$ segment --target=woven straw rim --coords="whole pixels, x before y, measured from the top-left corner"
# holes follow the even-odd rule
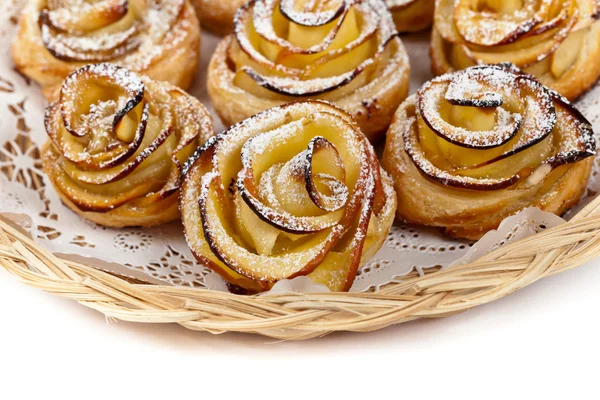
[[[446,270],[427,273],[423,276],[414,273],[406,277],[403,282],[391,284],[374,293],[290,293],[244,296],[202,289],[133,283],[86,265],[59,258],[43,248],[0,216],[0,265],[23,282],[55,295],[72,299],[107,316],[118,320],[147,323],[176,323],[186,328],[214,333],[235,332],[254,333],[285,340],[299,340],[322,336],[335,331],[370,331],[421,318],[446,317],[501,298],[542,278],[582,265],[600,254],[600,196],[567,223],[521,240],[503,246],[472,263],[458,266]]]

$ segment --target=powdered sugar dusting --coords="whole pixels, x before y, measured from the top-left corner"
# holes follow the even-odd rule
[[[65,61],[92,62],[112,61],[137,71],[142,71],[159,58],[166,48],[174,46],[189,34],[190,28],[182,17],[185,8],[190,6],[183,0],[108,0],[93,2],[78,0],[62,0],[50,2],[42,9],[32,9],[28,12],[39,13],[42,41],[46,47],[55,57]],[[75,28],[82,26],[85,30]]]
[[[324,11],[303,11],[299,14],[288,15],[291,24],[298,23],[295,19],[308,26],[320,26],[323,20],[328,18],[336,22],[321,42],[305,48],[294,45],[285,37],[279,37],[273,26],[273,17],[274,9],[279,3],[274,0],[258,0],[249,3],[237,12],[235,23],[237,45],[230,49],[230,54],[235,53],[238,46],[247,57],[233,56],[232,60],[238,68],[244,71],[259,85],[271,91],[290,96],[314,96],[338,89],[354,80],[368,69],[373,68],[379,63],[388,44],[395,38],[396,30],[391,16],[382,0],[348,0],[339,2],[339,7]],[[315,59],[303,66],[290,66],[272,59],[273,55],[266,54],[261,46],[256,47],[251,39],[251,29],[255,31],[261,41],[265,41],[278,48],[279,55],[315,55]],[[368,44],[372,49],[368,55],[361,54],[362,60],[348,62],[348,69],[340,73],[338,67],[332,70],[336,72],[325,76],[315,75],[315,71],[324,71],[320,67],[329,63],[335,63],[340,57],[348,55],[359,48],[364,48]],[[353,10],[360,16],[357,18],[358,32],[346,45],[338,48],[331,46],[335,41],[349,10]]]
[[[189,244],[195,253],[218,258],[226,268],[232,269],[252,280],[273,282],[289,276],[309,274],[315,267],[307,269],[306,265],[318,259],[327,264],[328,254],[336,252],[335,259],[351,252],[360,252],[366,237],[372,212],[371,204],[376,195],[373,168],[380,168],[372,163],[372,150],[366,138],[359,132],[346,114],[324,103],[314,102],[293,103],[268,110],[237,125],[220,135],[213,143],[214,152],[210,160],[199,157],[185,178],[183,212],[185,225],[200,220],[205,230],[205,235],[191,237],[187,228]],[[347,265],[340,265],[343,270],[335,270],[324,274],[325,284],[338,291],[348,275]],[[320,164],[327,172],[311,169],[317,151],[341,152],[331,166]],[[239,238],[261,234],[276,238],[274,243],[269,240],[267,245],[247,247],[248,241]],[[395,205],[389,191],[385,191],[382,210],[393,215]],[[255,217],[245,217],[235,202],[244,201]],[[310,182],[326,191],[317,193],[323,197],[314,199]],[[358,168],[359,177],[346,176],[345,167]],[[317,207],[319,201],[327,201],[335,206],[330,210]],[[239,157],[241,168],[238,172],[229,170],[237,163],[232,158]],[[308,135],[306,130],[320,132],[329,138]],[[188,188],[194,188],[199,200],[186,193]],[[360,262],[360,254],[349,261],[354,264]],[[339,243],[352,243],[352,246],[335,247]],[[199,182],[204,189],[201,194],[197,192]],[[238,178],[236,182],[229,182],[230,175]],[[211,167],[208,173],[200,164]],[[223,182],[221,187],[215,186],[217,181]],[[205,254],[208,247],[213,254]],[[342,143],[336,150],[335,143]],[[221,211],[213,211],[217,206]]]
[[[408,100],[406,105],[407,121],[403,133],[404,150],[419,171],[429,178],[446,186],[477,190],[496,190],[508,188],[521,182],[540,167],[539,162],[551,166],[548,171],[557,166],[578,161],[593,154],[589,123],[563,98],[546,88],[532,77],[522,73],[513,66],[499,65],[495,66],[479,66],[437,78],[423,87],[416,96]],[[432,131],[441,138],[464,147],[470,147],[468,157],[475,157],[474,150],[482,153],[479,163],[470,167],[455,167],[447,152],[435,155],[429,154],[436,151],[430,144],[426,152],[421,146],[418,119],[422,117]],[[453,126],[441,116],[443,103],[446,110],[464,107],[496,109],[496,125],[492,131],[471,131],[461,126]],[[502,134],[504,128],[510,125],[510,121],[518,122],[515,132]],[[490,152],[486,149],[502,146],[502,152]],[[509,163],[501,167],[492,167],[503,160]],[[523,155],[525,151],[532,151],[529,157]],[[542,147],[534,147],[541,142],[546,144]],[[416,101],[414,109],[409,105]],[[544,179],[537,179],[537,185]],[[513,116],[518,112],[518,120]],[[460,152],[459,147],[452,151]]]

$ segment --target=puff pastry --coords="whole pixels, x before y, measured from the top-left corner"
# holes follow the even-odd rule
[[[409,32],[414,32],[422,30],[432,25],[434,12],[435,0],[385,0],[388,7],[392,15],[398,31],[402,33]]]
[[[351,114],[357,121],[364,133],[373,141],[379,139],[388,127],[395,110],[408,93],[410,67],[406,52],[397,34],[393,21],[382,0],[349,0],[334,2],[323,0],[281,0],[252,0],[237,11],[235,22],[235,35],[227,36],[218,46],[209,66],[208,89],[216,111],[225,124],[230,125],[266,109],[302,98],[308,98],[328,100]]]
[[[600,65],[597,61],[600,55],[600,5],[596,0],[487,0],[483,1],[467,0],[437,0],[431,44],[432,68],[435,74],[441,74],[479,64],[492,64],[502,62],[510,62],[539,79],[542,83],[571,100],[575,99],[591,87],[600,76]]]
[[[174,220],[179,216],[177,202],[183,164],[201,143],[213,135],[212,120],[203,105],[180,89],[165,82],[157,82],[112,64],[98,64],[87,66],[71,74],[64,83],[60,92],[60,100],[48,106],[45,118],[45,126],[50,139],[43,148],[41,156],[43,168],[63,202],[76,213],[98,224],[113,227],[138,226],[150,226]]]
[[[374,255],[381,246],[393,222],[396,206],[396,199],[391,180],[381,168],[372,147],[351,116],[330,104],[316,100],[289,104],[268,110],[244,121],[212,139],[195,154],[187,165],[180,201],[180,207],[187,241],[198,260],[223,276],[228,282],[249,292],[265,291],[281,279],[305,276],[336,291],[347,291],[354,281],[358,268]]]
[[[106,62],[114,63],[157,80],[169,82],[185,89],[189,88],[195,75],[199,60],[200,31],[194,11],[188,0],[31,0],[21,15],[18,34],[12,48],[12,55],[18,70],[41,85],[45,96],[51,100],[69,74],[87,64]]]
[[[195,7],[197,17],[200,21],[203,28],[220,35],[225,35],[233,32],[233,21],[236,10],[247,2],[244,0],[191,0],[192,5]]]
[[[388,133],[382,164],[394,179],[399,202],[397,217],[407,222],[443,228],[449,235],[462,238],[477,239],[488,231],[497,227],[504,218],[531,205],[559,215],[579,201],[586,187],[595,154],[595,143],[590,123],[566,99],[509,64],[490,66],[478,66],[436,78],[423,86],[418,92],[407,99],[399,109]]]

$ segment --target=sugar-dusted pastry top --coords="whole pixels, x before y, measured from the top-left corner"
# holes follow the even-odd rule
[[[349,115],[328,103],[309,101],[289,104],[268,110],[240,123],[212,139],[195,154],[187,165],[180,202],[182,218],[189,246],[199,261],[217,271],[229,282],[250,292],[266,291],[278,280],[304,275],[334,291],[344,291],[350,288],[358,270],[382,245],[394,219],[396,200],[390,179],[381,169],[373,148]]]
[[[156,82],[114,65],[105,63],[90,65],[76,71],[67,78],[62,87],[59,100],[48,107],[45,118],[45,126],[50,139],[42,154],[44,169],[56,189],[67,204],[76,211],[100,224],[112,226],[151,225],[177,218],[177,200],[183,165],[196,148],[213,134],[211,118],[199,102],[179,89],[166,83]]]
[[[237,46],[232,46],[230,57],[240,68],[238,75],[242,85],[249,78],[257,85],[273,93],[294,96],[315,96],[338,89],[349,91],[364,84],[368,77],[364,70],[380,62],[389,43],[396,36],[396,29],[387,16],[384,3],[377,0],[322,1],[306,2],[306,8],[299,12],[293,0],[259,0],[249,2],[238,11],[235,22],[235,36]]]
[[[538,206],[560,214],[577,201],[585,188],[595,150],[595,142],[591,125],[566,99],[509,64],[478,66],[438,77],[427,83],[401,106],[389,131],[383,161],[384,167],[395,177],[400,201],[399,216],[408,221],[445,227],[458,236],[476,237],[495,227],[505,217],[527,206]],[[422,201],[426,198],[424,206],[416,208],[410,204]],[[472,231],[466,231],[469,224],[473,224]]]
[[[432,38],[432,61],[434,71],[439,74],[465,68],[477,64],[491,64],[503,62],[510,62],[536,76],[545,84],[569,98],[575,98],[595,82],[600,74],[600,69],[595,61],[600,54],[600,24],[597,20],[600,15],[600,4],[595,0],[490,0],[481,1],[469,0],[437,0]]]
[[[62,81],[71,72],[89,63],[112,62],[137,72],[146,73],[156,79],[171,81],[175,84],[187,84],[191,79],[173,79],[180,75],[181,71],[170,71],[172,80],[160,67],[168,65],[169,58],[188,61],[191,65],[196,62],[199,54],[199,28],[194,12],[187,0],[44,0],[30,2],[21,16],[19,33],[13,45],[13,57],[19,69],[43,85],[53,83],[52,78]],[[187,58],[178,53],[185,50],[195,57]],[[180,70],[186,70],[186,66],[180,66]]]
[[[409,66],[407,55],[399,38],[391,16],[383,0],[294,1],[290,0],[252,0],[239,9],[235,18],[235,34],[226,38],[217,49],[209,69],[209,91],[219,114],[226,123],[230,124],[268,108],[301,98],[323,99],[334,103],[353,115],[367,135],[371,136],[387,128],[393,111],[407,95]],[[243,115],[225,109],[230,99],[241,96],[241,92],[253,100],[246,101],[251,104]]]

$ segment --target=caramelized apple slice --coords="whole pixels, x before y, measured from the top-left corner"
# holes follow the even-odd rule
[[[476,178],[465,176],[459,176],[437,167],[430,161],[420,145],[418,137],[416,133],[418,128],[416,119],[412,117],[407,124],[407,128],[403,135],[406,153],[417,168],[427,177],[444,185],[460,188],[479,190],[495,190],[508,187],[519,181],[520,177],[519,175],[510,176],[505,178]]]
[[[236,38],[243,51],[249,54],[252,52],[248,45],[247,37],[252,37],[254,32],[267,42],[275,45],[289,53],[300,54],[315,54],[325,50],[335,38],[340,27],[344,21],[345,14],[350,6],[350,2],[343,2],[335,13],[321,13],[317,14],[293,13],[293,16],[303,20],[310,15],[319,15],[308,25],[299,24],[282,12],[280,7],[277,7],[278,2],[274,0],[268,0],[247,3],[238,10],[235,17],[235,32]],[[308,31],[297,33],[308,34],[307,38],[301,38],[295,35],[293,40],[297,40],[299,45],[294,44],[286,39],[290,36],[290,29],[302,29],[303,26]],[[280,32],[276,32],[274,27],[279,27]],[[300,25],[300,28],[291,28],[295,25]],[[315,44],[308,45],[309,41]],[[322,25],[328,25],[325,29]],[[286,29],[280,28],[285,25]],[[287,36],[282,36],[283,32]]]
[[[458,0],[455,5],[454,12],[454,19],[457,31],[468,43],[484,46],[492,46],[514,42],[535,27],[549,11],[550,2],[546,1],[540,2],[540,9],[536,10],[530,0],[522,1],[528,5],[524,8],[521,0],[496,1]],[[482,6],[483,2],[482,10],[476,8]]]
[[[434,83],[451,81],[462,89],[467,88],[468,94],[459,95],[458,88],[446,89],[446,96],[462,105],[452,105],[445,118],[456,125],[455,130],[465,129],[474,135],[482,133],[492,122],[489,117],[490,111],[482,111],[464,104],[496,105],[502,107],[509,103],[522,102],[522,122],[517,134],[500,146],[492,148],[481,147],[463,148],[442,135],[436,140],[430,124],[421,115],[435,116],[436,111],[440,115],[435,120],[442,120],[444,91],[438,91],[435,96],[413,98],[416,108],[409,108],[409,123],[403,133],[405,151],[418,170],[430,179],[452,187],[476,190],[493,190],[506,188],[523,181],[526,188],[535,185],[554,169],[565,164],[579,161],[593,154],[596,148],[590,124],[566,99],[544,87],[531,77],[512,67],[504,66],[479,66],[438,78]],[[477,85],[465,79],[482,78],[493,79],[494,83],[510,87],[516,98],[507,98],[478,81]],[[432,92],[429,86],[424,90]]]
[[[473,67],[457,73],[437,78],[422,88],[418,93],[419,110],[418,117],[423,119],[430,129],[448,142],[461,146],[482,149],[487,149],[503,145],[518,134],[513,151],[517,152],[545,138],[551,131],[556,118],[549,93],[537,82],[524,75],[516,75],[503,67],[493,66]],[[490,126],[490,110],[479,111],[474,108],[467,109],[471,114],[466,115],[471,125],[480,124],[473,130],[467,129],[467,124],[458,121],[458,126],[451,124],[453,118],[462,117],[465,122],[465,110],[455,111],[455,107],[472,107],[495,108],[495,126],[489,130],[484,129]],[[529,118],[530,115],[545,115],[546,119]]]
[[[268,288],[268,284],[255,281],[237,273],[219,260],[213,253],[205,239],[199,205],[197,201],[201,193],[202,179],[185,179],[182,185],[180,202],[181,208],[181,215],[186,239],[195,258],[202,264],[212,269],[229,282],[237,286],[242,287],[251,292],[259,292]],[[212,168],[212,158],[214,154],[214,145],[219,138],[215,135],[199,148],[184,167],[183,174],[196,177],[209,173]]]
[[[567,99],[555,92],[551,92],[556,110],[557,116],[557,120],[556,127],[553,133],[553,142],[556,149],[555,155],[548,159],[546,162],[555,168],[563,164],[576,162],[596,154],[596,144],[594,136],[594,132],[591,124]]]
[[[139,148],[145,133],[148,116],[148,106],[144,100],[144,85],[138,76],[118,67],[106,64],[87,66],[69,76],[62,87],[59,101],[48,108],[45,123],[48,134],[65,157],[72,162],[87,168],[101,169],[115,165],[128,158]],[[126,115],[131,123],[121,123]],[[129,86],[122,86],[126,79]],[[126,139],[122,141],[119,135]]]
[[[340,75],[328,77],[317,77],[310,79],[302,80],[300,85],[299,80],[295,77],[286,77],[262,75],[253,68],[245,66],[240,69],[249,76],[260,86],[276,93],[294,97],[304,97],[315,96],[336,90],[348,84],[365,72],[368,68],[376,63],[382,57],[392,38],[381,45],[373,56],[361,62],[359,66],[354,69]]]
[[[311,272],[320,264],[324,257],[332,248],[341,233],[337,230],[331,232],[327,230],[313,234],[310,239],[287,253],[270,257],[250,253],[247,249],[240,245],[233,239],[234,235],[226,221],[232,219],[225,214],[226,207],[222,206],[228,203],[227,197],[220,188],[219,177],[213,174],[207,174],[202,178],[203,182],[199,202],[202,218],[203,228],[208,244],[215,255],[230,268],[242,275],[252,279],[272,282]]]
[[[306,188],[311,199],[316,206],[325,211],[332,212],[336,211],[345,206],[349,196],[349,192],[345,183],[346,175],[343,161],[335,147],[323,137],[315,137],[309,144],[303,169]]]
[[[263,290],[278,280],[306,274],[335,290],[348,289],[362,260],[363,248],[368,237],[369,255],[382,244],[371,237],[376,234],[382,241],[393,218],[395,203],[389,179],[383,184],[379,165],[373,149],[348,115],[328,104],[313,101],[290,104],[265,111],[235,126],[207,143],[187,164],[181,200],[181,209],[187,237],[194,254],[209,258],[214,256],[217,260],[211,267],[232,283],[234,279],[249,288],[243,280],[248,279]],[[369,229],[371,216],[378,213],[385,214],[386,222],[382,232]],[[334,224],[310,226],[311,222],[332,220]]]
[[[303,26],[321,26],[332,22],[343,14],[348,4],[353,2],[336,0],[332,1],[320,2],[289,0],[279,0],[279,9],[282,15],[295,24]],[[300,5],[301,10],[297,9],[297,5]]]
[[[306,175],[306,161],[309,157],[311,144],[308,145],[309,150],[305,152],[297,151],[299,155],[295,157],[282,168],[282,179],[268,184],[284,185],[279,194],[281,207],[277,209],[261,202],[260,187],[255,178],[265,173],[266,166],[277,162],[274,152],[281,151],[275,138],[284,138],[281,131],[276,130],[258,135],[247,141],[242,150],[242,168],[240,172],[237,187],[243,199],[254,212],[263,220],[286,232],[300,234],[316,232],[332,227],[339,222],[343,215],[343,211],[339,209],[333,212],[320,215],[311,209],[315,205],[312,201],[308,190],[313,189],[305,183]],[[303,124],[295,124],[295,130],[287,132],[288,137],[296,136],[296,143],[289,141],[285,141],[288,151],[292,151],[302,144],[306,137],[299,132]],[[259,143],[272,142],[275,144],[266,148]],[[300,196],[304,195],[306,201],[293,201]],[[280,154],[279,159],[285,158],[285,154]],[[299,171],[289,171],[297,167]],[[308,177],[310,182],[313,177]],[[293,197],[287,199],[288,195]]]
[[[581,51],[583,44],[583,40],[587,31],[581,30],[579,31],[570,33],[564,41],[551,56],[551,63],[550,70],[555,78],[560,78],[576,61]]]
[[[554,52],[566,38],[577,20],[576,11],[574,15],[555,28],[547,30],[542,33],[525,37],[514,43],[492,47],[481,48],[473,47],[466,52],[477,64],[494,64],[508,61],[523,68],[536,64]]]
[[[111,61],[138,48],[141,43],[137,36],[140,32],[141,26],[133,12],[128,12],[125,16],[107,27],[81,35],[76,32],[61,33],[52,28],[51,23],[47,20],[48,14],[41,14],[39,19],[42,41],[47,50],[56,58],[67,61],[94,62]],[[94,43],[93,47],[89,43]]]
[[[65,32],[89,32],[100,29],[106,26],[116,22],[125,16],[128,11],[128,0],[102,0],[94,2],[90,2],[82,7],[77,7],[77,1],[69,0],[57,0],[49,2],[52,8],[42,10],[41,17],[54,29]]]

